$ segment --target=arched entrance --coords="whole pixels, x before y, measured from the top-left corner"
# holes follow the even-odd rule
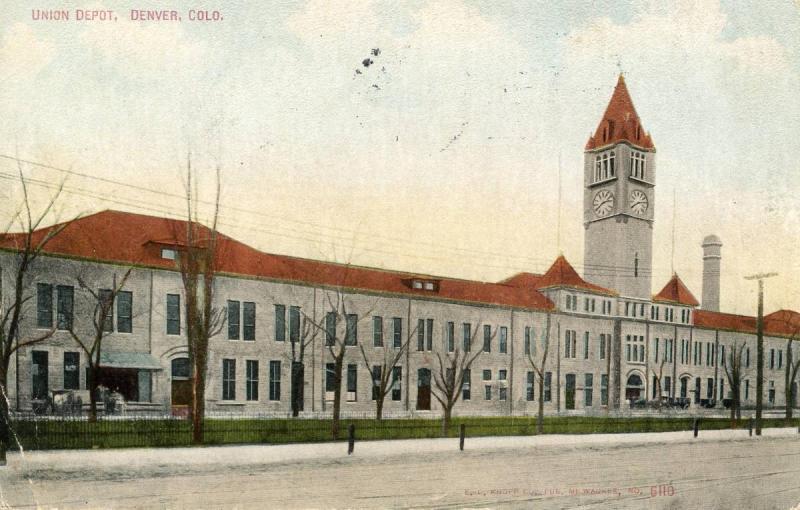
[[[188,356],[187,357],[176,358],[171,361],[171,410],[173,415],[178,416],[188,416],[189,406],[191,402],[192,392],[190,377],[190,368]]]
[[[420,368],[418,371],[418,379],[417,377],[418,387],[417,401],[416,410],[430,410],[431,384],[431,374],[430,369],[424,368]]]
[[[636,401],[640,399],[644,391],[644,387],[641,376],[635,373],[629,376],[626,383],[625,397],[627,400]]]

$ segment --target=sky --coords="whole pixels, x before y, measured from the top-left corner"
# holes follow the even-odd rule
[[[222,173],[220,230],[267,252],[493,282],[521,271],[544,272],[560,252],[583,272],[582,177],[584,144],[599,122],[621,72],[639,113],[657,148],[653,293],[658,292],[675,270],[700,299],[703,236],[714,233],[723,239],[722,311],[754,314],[757,286],[743,276],[771,270],[780,274],[768,281],[765,310],[800,309],[800,163],[800,3],[796,0],[729,1],[549,2],[499,0],[377,1],[172,2],[49,2],[48,8],[70,10],[70,21],[34,20],[33,3],[17,2],[0,12],[0,196],[0,217],[7,222],[19,201],[17,156],[39,203],[66,177],[54,221],[109,208],[181,217],[187,159],[198,173],[200,195],[211,202],[215,167]],[[181,21],[130,21],[130,10],[175,9]],[[76,9],[113,11],[116,21],[76,21]],[[221,21],[191,21],[190,10],[219,10]]]

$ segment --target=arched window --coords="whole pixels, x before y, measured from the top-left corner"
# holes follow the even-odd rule
[[[602,167],[601,156],[597,154],[595,164],[595,168],[594,181],[597,182],[601,180],[602,180]]]
[[[608,179],[609,177],[608,162],[608,154],[604,154],[603,157],[603,179]]]

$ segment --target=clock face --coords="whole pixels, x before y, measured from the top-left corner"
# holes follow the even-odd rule
[[[643,215],[647,211],[648,207],[648,202],[646,194],[640,190],[635,190],[631,192],[630,199],[630,207],[633,212],[638,215]]]
[[[593,209],[597,216],[603,217],[609,214],[612,210],[614,206],[614,196],[609,190],[602,190],[597,192],[593,200]]]

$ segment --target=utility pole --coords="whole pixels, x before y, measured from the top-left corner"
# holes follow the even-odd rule
[[[763,340],[763,293],[764,285],[763,280],[767,278],[777,276],[776,272],[770,273],[761,273],[744,277],[746,280],[758,280],[758,301],[757,324],[757,355],[756,408],[756,435],[760,437],[762,426],[763,392],[763,374],[764,364],[763,353],[764,349]]]

